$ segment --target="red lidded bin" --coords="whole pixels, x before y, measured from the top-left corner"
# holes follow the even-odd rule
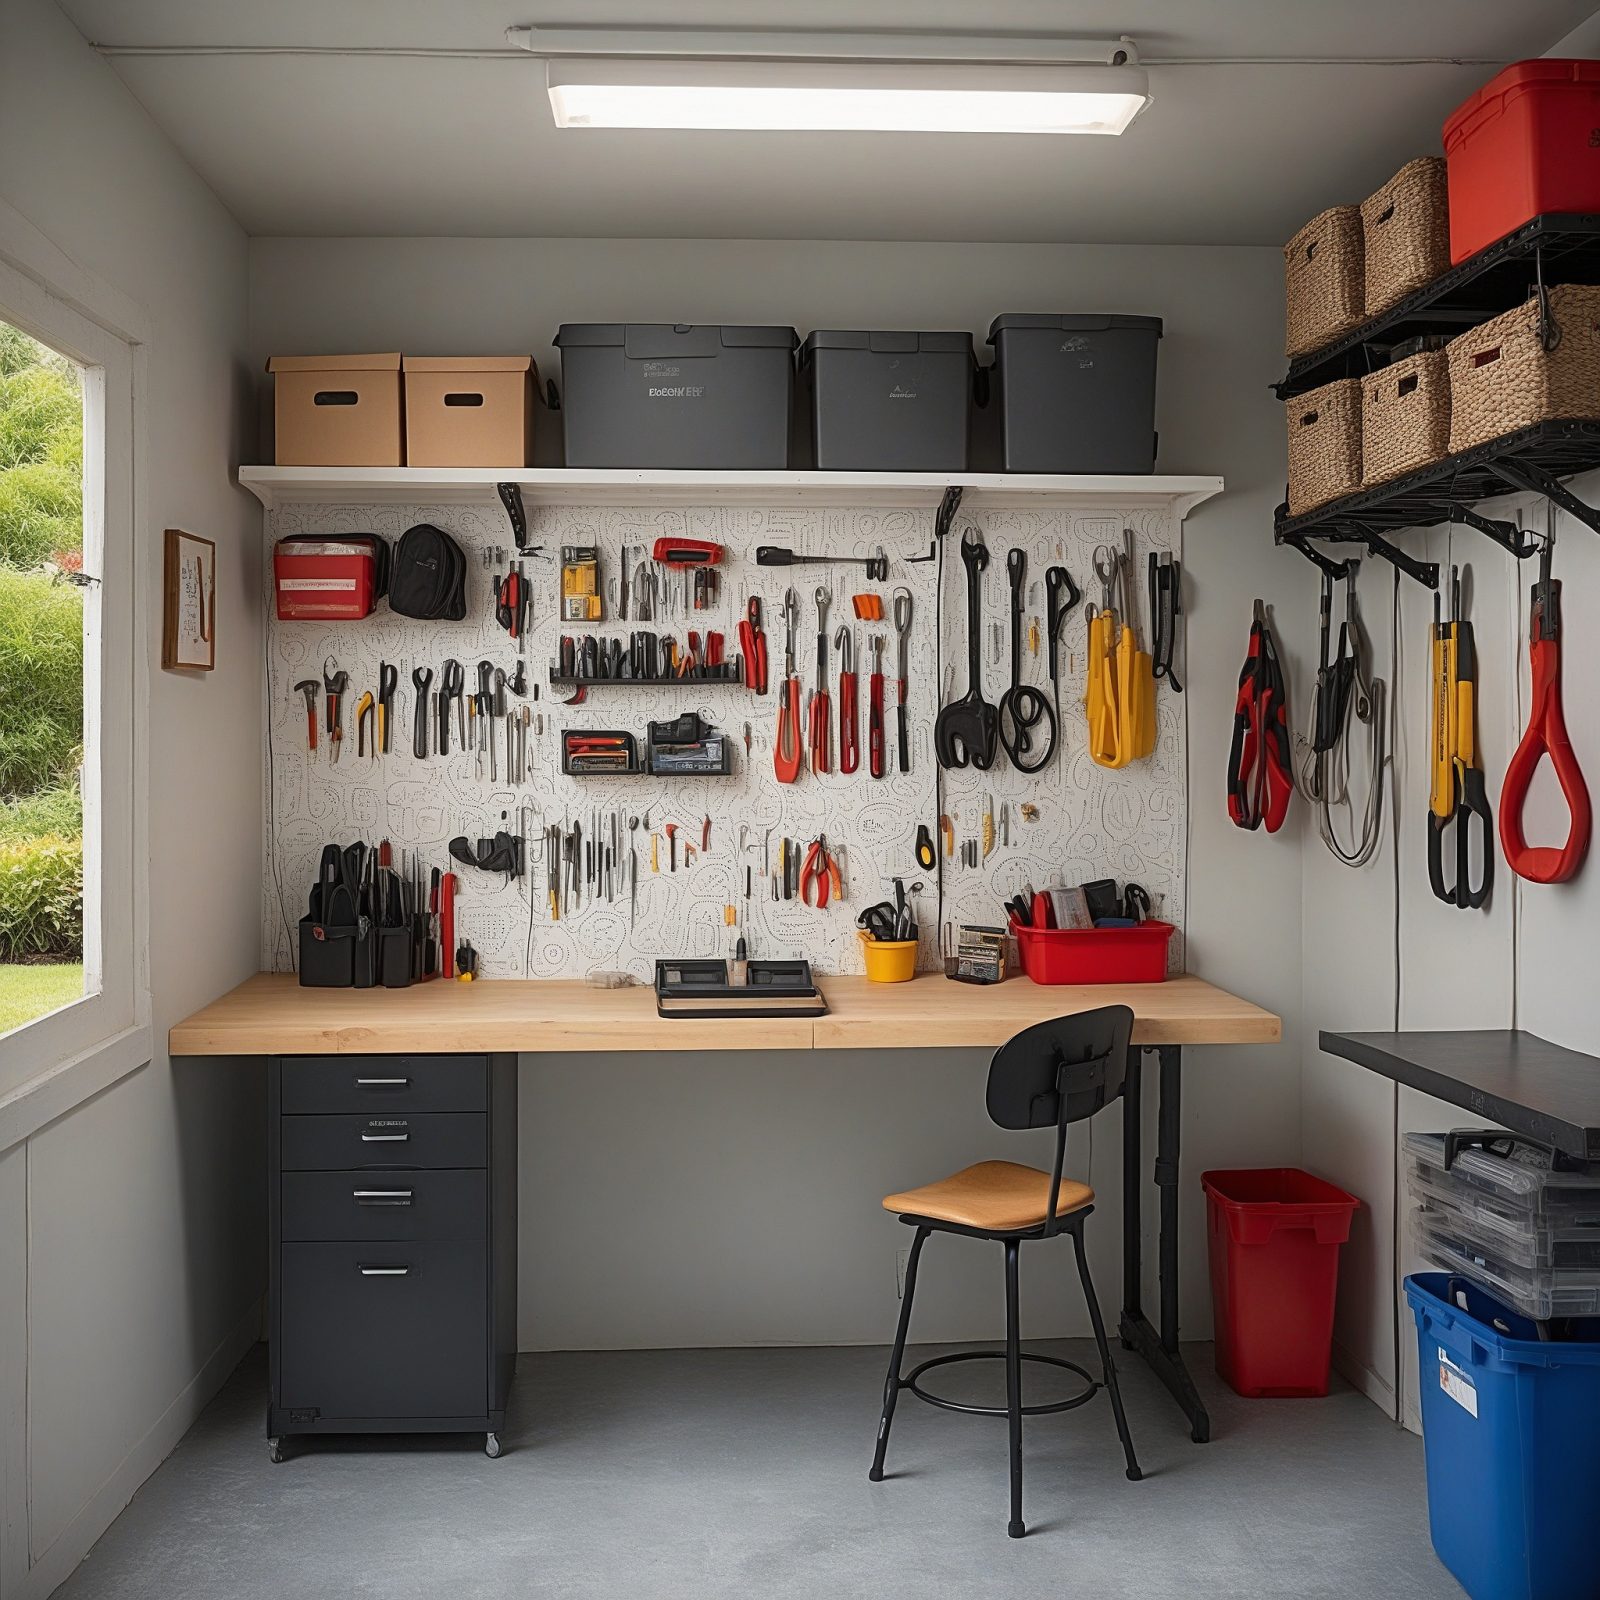
[[[1209,1259],[1214,1312],[1216,1368],[1220,1376],[1241,1395],[1253,1398],[1327,1395],[1340,1246],[1348,1239],[1352,1217],[1361,1202],[1333,1185],[1297,1168],[1213,1171],[1201,1175],[1207,1199]]]
[[[1600,61],[1579,59],[1536,59],[1509,65],[1447,118],[1443,130],[1447,169],[1451,261],[1458,264],[1541,214],[1600,211]]]

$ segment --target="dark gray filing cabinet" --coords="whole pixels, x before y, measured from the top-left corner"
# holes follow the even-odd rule
[[[282,1460],[281,1440],[288,1435],[388,1432],[485,1432],[487,1454],[497,1457],[516,1354],[517,1208],[517,1080],[515,1055],[282,1056],[269,1062],[270,1282],[270,1401],[267,1432],[271,1459]]]

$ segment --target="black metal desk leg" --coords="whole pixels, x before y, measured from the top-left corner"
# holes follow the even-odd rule
[[[1178,1286],[1179,1282],[1178,1219],[1181,1124],[1181,1047],[1159,1046],[1160,1094],[1158,1109],[1158,1143],[1155,1178],[1159,1191],[1160,1227],[1158,1254],[1161,1329],[1159,1335],[1139,1310],[1138,1278],[1124,1285],[1124,1309],[1120,1331],[1124,1345],[1139,1352],[1157,1373],[1189,1419],[1193,1442],[1202,1443],[1210,1439],[1210,1421],[1179,1351]],[[1133,1132],[1125,1134],[1125,1168],[1139,1178],[1137,1117],[1129,1116]],[[1131,1246],[1125,1231],[1125,1267],[1139,1265],[1137,1238]],[[1135,1075],[1130,1074],[1127,1114],[1136,1113],[1139,1106]],[[1135,1236],[1139,1222],[1136,1198],[1129,1209]]]
[[[1122,1323],[1141,1318],[1141,1287],[1142,1265],[1141,1240],[1142,1217],[1141,1198],[1141,1084],[1143,1052],[1140,1046],[1131,1046],[1128,1053],[1123,1112],[1123,1310]],[[1135,1347],[1128,1335],[1123,1333],[1120,1339],[1126,1349]]]

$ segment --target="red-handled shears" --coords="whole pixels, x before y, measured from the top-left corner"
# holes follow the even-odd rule
[[[1240,675],[1227,779],[1228,814],[1236,826],[1252,831],[1263,825],[1270,834],[1282,826],[1293,791],[1292,757],[1286,717],[1286,687],[1273,636],[1267,624],[1264,607],[1258,599],[1255,604],[1246,660]]]
[[[1499,834],[1509,867],[1523,879],[1540,883],[1560,883],[1576,875],[1586,855],[1591,831],[1591,806],[1588,790],[1567,733],[1560,696],[1560,582],[1550,577],[1552,542],[1547,538],[1540,552],[1540,576],[1530,592],[1530,628],[1531,697],[1527,728],[1507,767],[1500,803]],[[1543,756],[1548,756],[1568,807],[1570,819],[1567,839],[1562,846],[1531,846],[1524,836],[1522,814],[1533,775]]]

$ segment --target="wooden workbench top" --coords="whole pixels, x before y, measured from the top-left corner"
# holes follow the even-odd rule
[[[1033,1022],[1118,1002],[1135,1009],[1134,1040],[1148,1045],[1275,1042],[1282,1034],[1279,1017],[1189,975],[1152,985],[1040,987],[1020,977],[991,988],[958,984],[931,973],[901,985],[871,984],[858,975],[820,978],[830,1011],[820,1018],[661,1019],[650,986],[597,990],[577,980],[487,980],[469,984],[436,982],[398,990],[302,989],[293,974],[260,974],[169,1030],[169,1051],[175,1056],[437,1052],[691,1051],[755,1049],[993,1047]]]

